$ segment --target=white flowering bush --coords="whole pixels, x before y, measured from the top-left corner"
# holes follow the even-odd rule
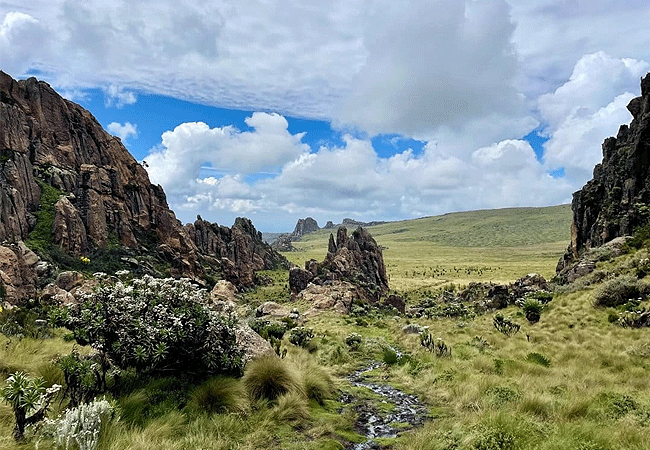
[[[96,450],[99,441],[102,425],[114,419],[115,411],[112,405],[104,399],[82,404],[75,408],[68,410],[65,415],[54,420],[48,420],[44,428],[45,430],[43,434],[53,438],[57,448],[68,450],[71,448],[77,448],[80,450]]]
[[[134,367],[138,372],[166,374],[185,373],[199,375],[222,373],[242,374],[242,352],[237,348],[235,335],[236,317],[230,314],[218,311],[210,305],[207,291],[198,288],[186,279],[159,279],[146,276],[127,282],[120,281],[102,286],[78,304],[72,305],[58,315],[58,321],[73,332],[75,340],[81,345],[89,345],[105,355],[120,369]]]

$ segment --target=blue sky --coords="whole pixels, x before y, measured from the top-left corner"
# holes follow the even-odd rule
[[[632,119],[625,105],[639,93],[639,79],[649,71],[650,5],[647,1],[579,0],[568,2],[557,0],[413,0],[397,3],[385,0],[279,1],[145,0],[135,3],[124,0],[0,0],[0,69],[19,79],[32,74],[50,83],[58,92],[88,109],[110,133],[119,136],[137,160],[146,160],[151,181],[163,185],[170,205],[184,223],[197,216],[229,226],[237,216],[248,216],[263,231],[290,231],[299,217],[313,216],[320,224],[349,217],[361,220],[396,220],[463,210],[517,206],[541,206],[564,203],[590,178],[594,165],[601,161],[601,142]]]

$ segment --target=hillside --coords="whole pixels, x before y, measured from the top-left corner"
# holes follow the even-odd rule
[[[439,216],[387,223],[366,228],[384,249],[384,255],[392,288],[400,290],[410,290],[422,287],[435,286],[451,281],[458,283],[467,283],[471,281],[487,281],[510,282],[527,273],[536,272],[550,278],[554,273],[557,262],[570,239],[571,209],[570,204],[550,207],[536,208],[513,208],[452,213]],[[305,261],[312,258],[320,261],[326,253],[330,230],[319,230],[293,243],[300,252],[288,252],[284,254],[294,264],[303,266]]]

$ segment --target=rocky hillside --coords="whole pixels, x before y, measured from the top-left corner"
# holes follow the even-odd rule
[[[151,184],[145,169],[129,153],[119,139],[107,133],[90,113],[78,105],[62,98],[47,84],[32,78],[21,82],[0,71],[0,237],[5,271],[0,267],[2,282],[9,297],[20,299],[34,296],[34,280],[49,272],[43,266],[43,259],[53,264],[74,260],[68,257],[94,257],[102,250],[128,249],[129,264],[137,266],[140,256],[147,256],[151,268],[162,265],[174,276],[188,276],[198,280],[204,273],[206,257],[210,258],[210,272],[221,272],[237,285],[250,286],[253,281],[252,271],[287,263],[262,242],[261,237],[249,221],[241,219],[227,232],[221,227],[199,220],[192,226],[184,227],[169,208],[162,187]],[[210,229],[218,229],[219,239],[211,239]],[[16,263],[11,269],[6,267],[9,260]],[[35,250],[40,258],[29,251]]]
[[[633,117],[630,124],[621,126],[616,137],[607,138],[602,145],[603,161],[594,168],[593,178],[579,191],[574,193],[572,204],[573,214],[572,237],[570,246],[558,265],[558,273],[569,268],[586,249],[599,246],[617,237],[630,234],[638,227],[647,223],[650,218],[650,133],[650,73],[641,82],[641,96],[631,100],[627,107]]]

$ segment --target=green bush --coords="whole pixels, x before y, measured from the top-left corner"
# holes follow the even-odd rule
[[[34,425],[44,419],[48,408],[51,401],[61,387],[56,385],[51,388],[46,389],[44,380],[41,378],[34,379],[21,372],[15,372],[6,379],[6,384],[0,392],[0,397],[12,407],[15,419],[15,425],[13,435],[15,440],[19,441],[23,439],[26,426]]]
[[[278,358],[274,356],[263,356],[249,362],[243,375],[242,382],[247,393],[254,400],[263,400],[274,401],[281,395],[291,392],[300,392],[302,387],[296,374],[283,359]]]
[[[242,351],[237,347],[235,332],[236,318],[210,307],[207,291],[196,288],[189,280],[159,279],[146,276],[125,284],[121,282],[102,286],[80,303],[67,307],[58,317],[58,322],[72,331],[77,342],[81,345],[91,345],[120,369],[135,367],[139,373],[186,374],[198,377],[219,373],[240,374],[242,369]]]
[[[221,376],[217,376],[210,379],[197,387],[191,392],[188,406],[191,411],[200,412],[207,412],[208,414],[228,412],[245,412],[247,406],[245,393],[240,380],[233,378]]]
[[[493,319],[493,324],[496,329],[504,335],[509,336],[516,334],[520,329],[520,325],[514,322],[507,318],[505,318],[500,314],[496,314]]]
[[[616,307],[625,304],[630,300],[645,296],[648,291],[648,285],[634,277],[628,275],[624,275],[605,282],[598,287],[594,293],[594,305],[598,307]]]
[[[75,348],[70,355],[59,357],[56,361],[56,365],[63,373],[66,387],[63,395],[69,397],[70,401],[68,406],[73,408],[83,403],[87,403],[93,400],[96,395],[106,391],[107,386],[106,381],[106,373],[108,368],[108,364],[102,363],[98,354],[90,356],[81,356]]]
[[[398,355],[396,351],[391,348],[387,347],[383,349],[383,354],[382,358],[384,363],[387,365],[393,365],[397,363],[398,361]]]
[[[345,340],[346,345],[352,350],[357,350],[360,348],[362,341],[362,337],[360,334],[356,333],[352,333],[346,337]]]
[[[275,322],[265,319],[257,318],[259,319],[254,319],[249,322],[249,326],[257,333],[265,339],[271,342],[275,340],[281,340],[286,332],[287,328],[286,324],[282,323]]]
[[[527,320],[531,323],[536,323],[540,320],[542,309],[543,311],[544,305],[540,300],[532,298],[527,298],[522,305],[522,310]]]
[[[314,336],[313,330],[305,327],[297,327],[292,329],[290,335],[289,339],[292,344],[305,348],[309,345]]]

